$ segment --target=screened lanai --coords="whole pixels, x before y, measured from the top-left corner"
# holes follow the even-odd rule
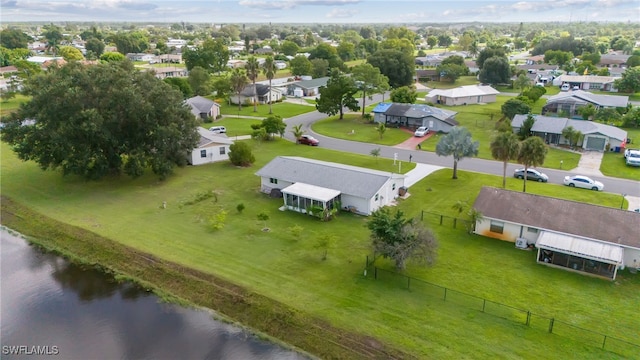
[[[284,203],[284,207],[287,209],[303,213],[307,213],[307,209],[316,208],[329,209],[333,208],[334,202],[339,201],[341,192],[337,190],[316,186],[299,182],[297,182],[281,190],[283,195]]]

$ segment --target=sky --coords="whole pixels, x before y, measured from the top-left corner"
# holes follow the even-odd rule
[[[466,0],[436,1],[426,0],[404,1],[380,0],[173,0],[0,0],[0,19],[2,23],[18,21],[44,21],[49,22],[72,21],[133,22],[175,22],[220,24],[234,23],[424,23],[483,22],[542,22],[551,21],[568,22],[589,21],[612,22],[640,22],[640,0],[537,0],[523,1],[501,0],[486,1],[482,0]]]

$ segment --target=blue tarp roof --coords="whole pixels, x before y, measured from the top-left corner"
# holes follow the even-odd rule
[[[383,113],[387,111],[393,104],[394,103],[386,103],[380,102],[372,111],[372,112],[377,113]]]

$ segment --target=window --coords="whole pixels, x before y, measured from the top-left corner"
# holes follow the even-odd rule
[[[201,150],[200,153],[201,158],[205,158],[207,157],[206,150]]]
[[[498,233],[503,234],[504,224],[503,222],[495,221],[492,220],[490,224],[490,231],[496,233]]]
[[[378,201],[379,199],[379,194],[376,194],[375,197],[375,201]]]
[[[270,183],[275,184],[279,183],[278,182],[276,178],[270,178]]]
[[[223,146],[224,147],[220,147],[219,150],[220,155],[225,155],[226,151],[225,147]]]
[[[536,228],[528,227],[527,230],[528,232],[533,233],[538,233],[538,229]]]
[[[396,189],[396,185],[394,182],[392,185],[392,190],[395,190]]]

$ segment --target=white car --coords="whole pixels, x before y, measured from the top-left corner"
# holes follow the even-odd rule
[[[429,128],[427,127],[420,127],[414,132],[414,136],[419,137],[423,137],[429,133]]]
[[[640,166],[640,149],[626,149],[624,153],[624,157],[625,159],[626,165],[631,166]]]
[[[564,184],[570,187],[576,187],[594,190],[599,191],[604,191],[604,186],[602,183],[589,178],[589,177],[578,175],[574,176],[565,176],[564,180]]]

